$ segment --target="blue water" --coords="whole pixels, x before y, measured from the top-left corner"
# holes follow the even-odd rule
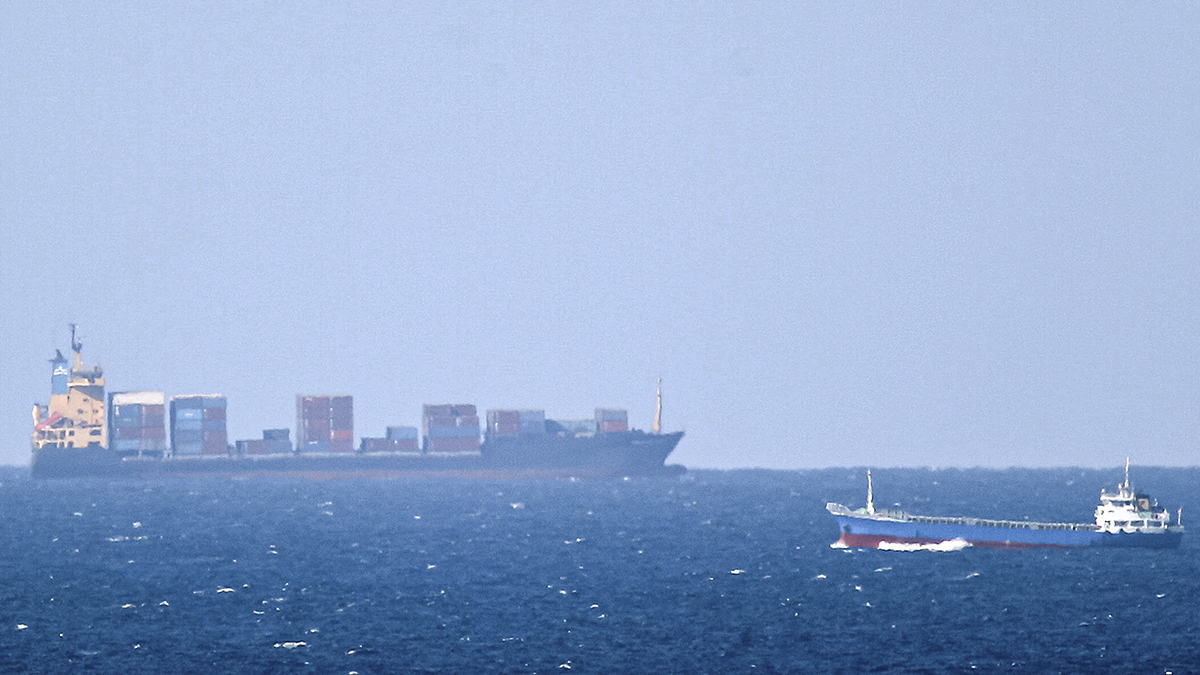
[[[902,552],[831,549],[838,532],[824,502],[864,503],[863,470],[692,472],[682,478],[568,482],[202,480],[148,483],[92,481],[34,482],[16,469],[1,471],[0,672],[513,673],[1105,672],[1126,673],[1200,672],[1200,529],[1177,551],[1126,550]],[[876,501],[930,514],[1087,521],[1102,486],[1115,487],[1120,471],[895,469],[876,471]],[[1200,517],[1200,469],[1138,469],[1134,479],[1163,503]]]

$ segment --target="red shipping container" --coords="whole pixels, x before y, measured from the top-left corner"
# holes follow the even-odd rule
[[[204,441],[202,452],[207,455],[228,455],[228,450],[227,445],[223,442],[216,442]]]
[[[264,440],[248,440],[239,442],[243,453],[248,454],[267,454],[267,442]]]
[[[329,420],[325,419],[306,419],[304,422],[304,426],[306,430],[323,432],[330,430]]]
[[[226,408],[203,408],[203,419],[226,419]]]
[[[451,408],[453,407],[447,404],[435,405],[425,404],[423,407],[423,417],[452,417],[453,415]]]
[[[227,442],[227,430],[207,430],[203,432],[203,438],[206,445],[209,443],[219,443],[224,446]]]
[[[455,404],[451,406],[453,409],[453,414],[456,416],[476,416],[477,414],[476,407],[472,404]]]
[[[141,429],[138,427],[117,427],[116,430],[118,439],[134,439],[141,438]]]
[[[334,429],[331,433],[331,440],[353,440],[353,430]]]
[[[165,414],[164,405],[158,404],[143,404],[142,409],[143,417],[150,416],[162,416]]]
[[[328,396],[303,396],[301,400],[303,407],[326,408],[329,407],[330,400]]]
[[[426,419],[426,424],[427,428],[436,426],[449,427],[456,426],[456,418],[448,416],[444,417],[430,417]]]
[[[329,406],[331,410],[339,412],[351,412],[353,405],[353,396],[334,396],[329,398]]]
[[[489,410],[487,416],[490,424],[495,423],[508,424],[506,423],[519,424],[520,418],[520,413],[516,410]]]
[[[156,427],[144,427],[140,429],[141,434],[140,437],[146,439],[161,438],[165,438],[165,428],[161,426]]]
[[[470,427],[479,428],[480,424],[479,418],[476,416],[461,416],[456,419],[457,426],[464,427]]]
[[[353,429],[353,415],[344,415],[334,413],[330,418],[330,427],[336,429]]]
[[[494,423],[489,430],[492,434],[502,436],[514,436],[519,435],[520,429],[519,423]]]
[[[336,440],[329,440],[330,452],[353,452],[353,439],[338,439]]]

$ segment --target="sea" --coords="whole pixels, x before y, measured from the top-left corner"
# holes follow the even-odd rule
[[[865,504],[866,469],[691,471],[679,477],[600,480],[293,480],[33,481],[24,468],[0,468],[0,673],[33,673],[782,673],[1200,673],[1200,528],[1177,550],[998,550],[890,551],[832,548],[839,533],[825,503]],[[880,469],[873,471],[876,503],[932,515],[1089,522],[1102,486],[1113,490],[1124,474],[1117,469]],[[1134,467],[1134,483],[1171,509],[1200,518],[1200,468]]]

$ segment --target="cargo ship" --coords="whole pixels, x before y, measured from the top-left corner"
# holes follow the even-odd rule
[[[542,410],[488,409],[484,428],[475,406],[470,404],[430,404],[423,407],[421,427],[391,426],[383,437],[354,440],[353,397],[346,395],[297,395],[295,444],[290,429],[264,429],[262,439],[228,441],[226,422],[227,400],[222,394],[167,395],[160,391],[112,392],[106,398],[103,368],[83,366],[82,347],[71,326],[73,359],[70,363],[59,350],[51,361],[51,402],[33,406],[31,475],[37,479],[86,478],[91,477],[144,479],[222,476],[237,478],[264,477],[324,479],[446,477],[497,479],[528,478],[592,478],[681,474],[685,467],[664,463],[684,435],[682,431],[663,433],[661,380],[658,388],[654,425],[649,432],[629,428],[625,409],[597,408],[593,419],[548,420]]]
[[[1125,469],[1125,479],[1114,494],[1101,489],[1100,502],[1094,512],[1094,523],[1056,523],[957,517],[938,517],[915,515],[899,509],[875,509],[871,476],[868,471],[868,490],[866,507],[854,510],[837,503],[827,503],[826,508],[837,520],[841,537],[832,545],[837,548],[873,548],[899,550],[972,547],[1005,549],[1068,548],[1092,546],[1159,548],[1175,548],[1180,546],[1184,530],[1177,513],[1174,525],[1169,512],[1146,494],[1134,489],[1129,479],[1129,463],[1127,459]]]

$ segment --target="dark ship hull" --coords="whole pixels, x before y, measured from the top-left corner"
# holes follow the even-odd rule
[[[42,448],[34,455],[31,473],[37,479],[103,478],[145,480],[200,477],[337,479],[446,477],[492,479],[555,478],[596,478],[680,474],[685,469],[678,465],[665,465],[665,461],[683,436],[683,432],[652,434],[636,431],[600,433],[588,436],[544,435],[491,438],[484,442],[479,453],[445,454],[392,453],[350,453],[269,455],[252,457],[210,456],[155,458],[122,458],[106,448]]]

